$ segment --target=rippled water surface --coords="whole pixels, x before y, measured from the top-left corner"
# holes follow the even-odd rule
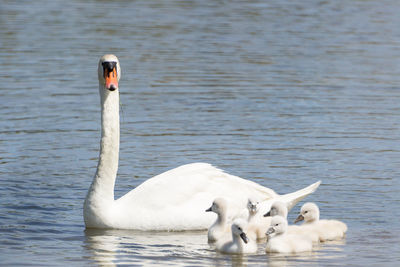
[[[97,265],[128,265],[253,266],[397,266],[400,262],[400,83],[400,2],[393,0],[379,1],[58,1],[0,1],[0,265],[78,266]],[[322,179],[321,187],[306,199],[320,204],[322,218],[338,218],[348,224],[349,230],[345,241],[325,244],[312,253],[295,256],[267,256],[261,243],[257,255],[234,257],[217,253],[209,246],[204,232],[179,233],[120,231],[85,231],[82,216],[82,204],[97,164],[100,130],[99,98],[96,72],[99,57],[108,52],[116,53],[122,64],[121,97],[121,155],[115,195],[120,196],[150,177],[182,164],[199,161],[211,163],[231,173],[257,182],[281,193],[290,192]],[[298,204],[288,216],[293,221],[299,208]]]

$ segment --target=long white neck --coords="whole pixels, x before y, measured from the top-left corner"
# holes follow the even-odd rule
[[[109,91],[104,89],[104,85],[100,84],[99,85],[101,100],[101,131],[100,154],[96,174],[89,190],[87,198],[91,197],[95,201],[102,201],[110,202],[114,201],[114,188],[118,167],[120,137],[119,114],[119,91]]]

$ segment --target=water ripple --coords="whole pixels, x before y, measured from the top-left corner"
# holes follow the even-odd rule
[[[399,217],[400,189],[399,103],[400,97],[399,48],[400,24],[399,7],[396,1],[255,1],[142,1],[2,1],[0,11],[0,60],[2,64],[0,94],[0,238],[1,264],[7,266],[123,265],[180,265],[185,266],[224,265],[277,265],[281,266],[340,265],[366,266],[371,265],[398,266],[400,229],[394,218]],[[239,257],[219,254],[206,241],[205,233],[146,233],[127,231],[83,231],[82,204],[97,164],[100,115],[96,67],[99,56],[110,51],[119,55],[123,69],[121,88],[121,159],[115,195],[121,196],[148,178],[181,164],[199,161],[209,162],[232,173],[270,187],[281,193],[291,192],[319,179],[324,181],[318,191],[306,199],[320,203],[323,218],[340,218],[349,225],[346,241],[326,244],[309,254],[293,256],[265,255],[262,243],[256,255]],[[296,206],[288,219],[293,220],[298,210]]]

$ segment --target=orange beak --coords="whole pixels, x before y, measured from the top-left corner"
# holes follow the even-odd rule
[[[113,91],[117,89],[118,87],[118,78],[117,71],[115,63],[113,64],[107,64],[107,66],[103,66],[104,68],[104,72],[105,86],[107,90]]]

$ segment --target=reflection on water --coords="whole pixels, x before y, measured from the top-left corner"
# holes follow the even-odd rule
[[[369,1],[273,1],[158,0],[148,1],[66,1],[56,0],[18,1],[2,0],[0,4],[0,233],[0,264],[7,266],[32,264],[40,266],[145,264],[160,265],[209,266],[284,265],[289,266],[370,265],[397,266],[400,261],[400,226],[395,219],[400,217],[400,108],[400,49],[400,6],[397,0]],[[258,254],[240,257],[221,254],[207,244],[204,233],[143,233],[120,231],[83,231],[82,203],[96,168],[100,130],[100,118],[96,68],[99,57],[109,51],[118,55],[123,71],[120,83],[122,108],[120,164],[115,196],[121,196],[148,178],[185,163],[201,161],[211,163],[229,172],[285,193],[304,187],[317,180],[323,180],[317,191],[305,200],[319,203],[322,218],[343,220],[350,229],[344,243],[325,244],[309,255],[266,255],[261,244]],[[289,221],[293,221],[298,211],[296,206],[289,215]]]
[[[166,265],[165,261],[170,261],[177,265],[184,265],[182,266],[201,264],[221,266],[221,265],[244,266],[255,263],[266,262],[270,266],[295,266],[300,262],[317,263],[322,260],[331,260],[343,257],[341,253],[346,240],[330,241],[315,247],[315,251],[296,254],[277,254],[273,253],[269,254],[265,254],[265,241],[260,241],[257,254],[253,255],[232,255],[219,253],[215,251],[215,245],[208,244],[206,232],[202,231],[186,232],[146,232],[126,230],[108,230],[86,229],[84,245],[89,259],[99,265],[104,266],[115,266],[123,264],[134,265]]]
[[[116,253],[118,253],[119,241],[119,237],[112,235],[106,235],[106,231],[91,231],[85,230],[86,239],[85,242],[85,247],[89,252],[90,256],[89,258],[101,266],[116,266]]]
[[[92,260],[101,265],[136,264],[157,264],[164,265],[158,261],[161,259],[165,260],[168,259],[177,263],[183,258],[189,260],[185,262],[198,261],[198,257],[204,257],[210,253],[210,247],[207,242],[207,236],[205,232],[175,232],[171,233],[165,232],[148,232],[115,230],[102,230],[86,229],[85,234],[86,238],[85,247],[88,251]]]
[[[135,265],[157,265],[164,266],[166,261],[170,261],[175,265],[180,265],[184,266],[191,265],[218,265],[247,266],[251,257],[256,255],[236,255],[222,254],[215,251],[215,245],[207,243],[207,235],[205,231],[183,232],[145,232],[125,230],[104,230],[86,229],[84,246],[88,253],[88,258],[92,261],[99,265],[114,266],[122,264]],[[263,244],[260,244],[260,254],[263,254]]]

